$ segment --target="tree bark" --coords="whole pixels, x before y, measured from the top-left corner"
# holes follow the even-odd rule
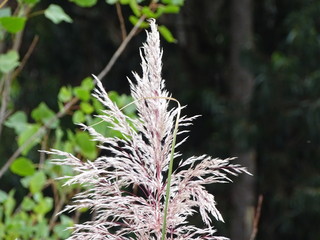
[[[253,32],[252,27],[252,0],[231,0],[230,11],[230,37],[231,41],[230,46],[230,83],[229,87],[230,93],[230,97],[234,107],[233,117],[236,123],[242,121],[245,126],[249,126],[250,101],[253,92],[254,82],[253,76],[246,68],[242,66],[240,58],[243,51],[252,49],[253,44],[252,39]],[[249,240],[252,229],[252,225],[254,209],[254,199],[255,195],[254,184],[254,177],[243,174],[233,185],[231,196],[233,207],[231,225],[231,239],[236,240]],[[241,165],[246,166],[251,173],[255,174],[255,150],[246,144],[241,144],[248,140],[244,133],[242,136],[234,137],[232,155],[238,157],[238,161]]]

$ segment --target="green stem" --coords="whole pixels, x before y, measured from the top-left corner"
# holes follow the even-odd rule
[[[29,14],[28,17],[29,18],[35,17],[41,15],[43,15],[45,12],[45,10],[38,10],[40,11],[36,11],[34,12]]]
[[[167,183],[166,196],[165,201],[165,205],[163,221],[162,234],[162,240],[165,240],[166,233],[167,227],[167,217],[169,202],[170,195],[171,181],[171,177],[173,169],[174,152],[176,143],[176,138],[178,131],[179,122],[181,109],[180,102],[175,99],[169,99],[176,101],[178,104],[179,110],[177,114],[175,126],[173,134],[173,137],[171,151],[169,166],[168,172]]]
[[[171,149],[170,159],[168,171],[167,184],[166,193],[165,204],[163,221],[162,232],[162,240],[165,240],[166,233],[167,227],[167,218],[169,202],[170,195],[171,181],[171,177],[173,169],[174,152],[176,143],[176,138],[178,131],[179,122],[181,110],[181,106],[179,101],[177,99],[169,97],[143,97],[145,98],[138,99],[132,102],[131,102],[120,109],[121,110],[139,101],[147,99],[165,99],[169,100],[174,101],[178,104],[178,108],[179,110],[176,117],[175,127],[174,127],[172,144]]]

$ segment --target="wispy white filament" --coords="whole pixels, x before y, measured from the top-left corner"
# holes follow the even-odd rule
[[[142,71],[142,75],[133,72],[135,81],[129,80],[132,95],[137,111],[138,119],[129,119],[109,98],[101,83],[98,79],[94,95],[107,109],[99,116],[101,120],[110,123],[112,128],[122,133],[123,138],[104,136],[99,133],[91,126],[83,126],[91,135],[93,139],[101,143],[99,147],[108,151],[111,155],[98,157],[95,161],[83,162],[71,154],[51,149],[50,154],[60,155],[52,162],[62,165],[69,165],[73,167],[75,175],[67,177],[67,185],[79,183],[87,190],[76,195],[74,199],[74,204],[66,207],[64,211],[72,211],[85,207],[95,211],[96,215],[93,220],[73,226],[73,235],[68,239],[86,240],[93,239],[103,239],[125,240],[129,239],[148,240],[160,240],[163,223],[166,196],[167,176],[170,160],[171,146],[175,148],[180,144],[173,146],[175,121],[181,108],[168,108],[170,95],[165,89],[165,83],[161,76],[162,64],[162,51],[160,47],[159,35],[155,21],[150,20],[151,31],[147,33],[147,39],[140,51]],[[218,159],[203,155],[198,157],[194,156],[180,162],[171,177],[169,204],[166,229],[166,239],[210,239],[221,240],[226,238],[215,236],[215,230],[212,224],[213,218],[223,222],[222,214],[217,210],[214,196],[205,189],[204,185],[231,181],[227,175],[236,175],[247,170],[242,167],[231,163],[231,159]],[[189,217],[195,215],[198,208],[205,227],[192,226],[189,222]],[[180,128],[188,126],[193,118],[181,117],[178,121]],[[139,194],[132,190],[132,186],[138,186]],[[174,153],[174,159],[180,158],[181,153]],[[182,129],[178,134],[184,133]]]

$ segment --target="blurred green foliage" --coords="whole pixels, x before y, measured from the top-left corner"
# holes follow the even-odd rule
[[[28,157],[30,151],[41,144],[48,145],[56,149],[70,152],[76,155],[81,159],[86,160],[86,159],[93,160],[99,155],[99,150],[94,142],[88,133],[75,129],[66,128],[61,125],[56,113],[52,110],[44,103],[40,103],[31,113],[32,122],[28,122],[26,114],[20,110],[9,117],[5,124],[8,127],[14,129],[17,135],[18,146],[22,146],[27,142],[29,142],[21,153],[23,155],[15,159],[10,167],[10,171],[20,177],[20,184],[28,194],[18,203],[14,196],[15,191],[11,190],[9,194],[1,190],[0,193],[0,239],[66,239],[70,234],[70,230],[61,231],[73,225],[76,219],[62,213],[58,218],[54,217],[75,193],[79,187],[78,186],[62,187],[62,183],[53,180],[55,178],[72,174],[72,170],[69,167],[52,165],[49,161],[45,160],[41,163],[37,164]],[[80,86],[76,87],[61,87],[58,97],[58,104],[62,110],[67,103],[76,98],[78,99],[77,104],[74,105],[75,111],[70,113],[75,124],[84,123],[87,125],[95,125],[95,128],[103,134],[108,135],[117,133],[97,117],[92,117],[92,114],[102,114],[103,106],[95,99],[90,94],[94,87],[93,79],[88,77],[83,80]],[[123,107],[132,101],[132,98],[124,94],[120,96],[115,92],[110,92],[110,97],[117,103],[119,107]],[[48,132],[44,132],[35,139],[31,138],[44,126],[52,131]],[[135,108],[125,110],[131,117],[135,117]],[[80,119],[76,117],[77,113],[83,117]],[[44,192],[50,192],[48,196],[44,196]],[[117,136],[122,137],[118,132]]]
[[[253,14],[254,24],[254,48],[241,54],[241,63],[253,73],[255,79],[254,94],[251,101],[248,119],[234,118],[234,114],[240,106],[231,101],[228,85],[228,57],[229,52],[228,3],[222,4],[216,14],[205,27],[201,28],[201,24],[194,23],[195,30],[190,34],[188,44],[179,51],[174,51],[168,60],[172,64],[179,59],[185,61],[176,69],[181,69],[183,74],[168,73],[167,79],[174,79],[188,89],[182,91],[181,98],[197,113],[201,112],[204,117],[195,122],[197,129],[190,145],[197,152],[206,151],[215,156],[229,156],[233,139],[238,139],[237,144],[244,149],[252,148],[256,149],[257,171],[255,175],[257,195],[261,193],[264,197],[257,238],[261,240],[278,239],[306,239],[311,240],[319,238],[320,232],[313,223],[320,222],[320,190],[319,172],[320,168],[320,107],[319,103],[320,89],[319,61],[320,51],[320,24],[319,20],[320,0],[301,1],[297,0],[287,1],[262,0],[254,2]],[[228,193],[221,191],[221,196],[216,196],[225,216],[228,211],[232,211]],[[200,18],[202,12],[215,3],[207,1],[203,8],[196,13],[195,19]],[[193,3],[188,9],[195,9],[197,4]],[[212,191],[217,191],[217,187],[212,187]],[[230,232],[227,228],[225,236]],[[174,84],[178,93],[179,88]]]
[[[123,137],[120,133],[104,122],[97,116],[103,114],[103,105],[91,95],[95,83],[91,77],[84,78],[79,86],[61,86],[56,98],[57,102],[54,109],[50,108],[45,99],[34,108],[27,111],[16,109],[15,100],[20,97],[22,84],[19,75],[30,55],[20,56],[20,44],[23,40],[23,34],[29,21],[42,21],[40,14],[55,24],[66,23],[73,23],[73,18],[64,11],[64,4],[47,3],[43,0],[20,0],[11,1],[9,5],[0,9],[0,89],[1,95],[0,124],[5,130],[0,132],[0,138],[5,139],[9,133],[14,135],[12,145],[17,147],[11,157],[1,163],[1,178],[7,176],[3,176],[7,160],[10,165],[6,174],[15,181],[15,189],[4,191],[1,184],[0,197],[0,239],[8,240],[17,239],[25,240],[36,239],[64,239],[70,236],[71,230],[65,229],[80,221],[81,214],[85,213],[87,209],[73,214],[65,213],[57,215],[75,194],[81,190],[79,186],[62,187],[63,182],[54,181],[58,177],[71,175],[72,171],[69,167],[52,165],[43,152],[37,155],[37,149],[46,150],[50,148],[66,151],[85,161],[96,159],[100,151],[88,133],[76,128],[73,124],[83,124],[94,127],[97,131],[106,136],[114,136]],[[106,0],[104,4],[112,4],[127,5],[132,11],[133,15],[127,18],[134,24],[137,22],[131,20],[133,16],[137,19],[154,17],[159,18],[162,14],[178,13],[184,1],[164,1],[160,4],[155,1],[141,1],[137,0],[121,1],[110,1]],[[124,94],[119,95],[116,91],[110,91],[108,96],[121,108],[132,102],[132,98]],[[69,0],[81,8],[88,8],[93,7],[99,2],[95,0]],[[123,109],[124,113],[135,119],[135,108],[133,104]],[[171,33],[165,26],[161,26],[164,30],[163,35],[168,41],[173,42],[174,38]],[[143,22],[141,27],[145,27],[147,23]],[[50,91],[49,87],[43,91]],[[30,47],[30,52],[34,49]]]
[[[320,222],[320,211],[319,204],[320,198],[319,165],[320,149],[320,107],[319,103],[320,85],[320,78],[318,61],[320,52],[320,24],[319,19],[320,1],[307,1],[307,4],[295,0],[292,4],[287,3],[285,13],[282,20],[278,24],[282,31],[278,35],[280,39],[271,53],[268,61],[264,63],[265,67],[257,67],[264,70],[259,73],[257,78],[258,82],[253,104],[254,112],[253,118],[259,130],[257,150],[259,154],[259,190],[265,193],[266,198],[269,203],[265,211],[264,220],[269,224],[260,227],[265,236],[260,235],[262,239],[273,239],[277,237],[291,239],[318,239],[320,231],[315,229],[310,222]],[[275,220],[274,216],[281,214]]]

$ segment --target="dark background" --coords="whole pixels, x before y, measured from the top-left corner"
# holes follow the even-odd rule
[[[242,183],[243,192],[232,185],[209,186],[210,191],[215,194],[218,204],[226,223],[217,225],[220,234],[236,240],[249,239],[244,235],[238,235],[236,228],[246,229],[245,216],[252,213],[259,195],[264,196],[257,240],[297,239],[314,240],[320,238],[320,147],[320,67],[320,0],[256,0],[247,5],[247,0],[216,0],[186,1],[179,14],[162,16],[157,23],[167,25],[178,41],[175,45],[162,39],[164,68],[163,74],[168,90],[183,104],[188,105],[185,115],[202,115],[191,128],[190,138],[181,149],[187,156],[205,153],[217,157],[240,156],[239,161],[250,169],[254,176],[248,181],[243,178],[233,180]],[[56,25],[40,16],[32,18],[28,23],[21,52],[26,51],[34,35],[39,34],[40,40],[20,79],[21,93],[16,102],[17,108],[29,112],[42,101],[57,111],[56,98],[61,85],[79,85],[82,79],[91,74],[98,74],[107,63],[122,41],[119,20],[114,7],[102,1],[92,8],[80,8],[67,1],[57,1],[74,20],[73,24],[63,23]],[[138,50],[145,38],[144,29],[134,37],[108,75],[102,80],[107,90],[115,90],[121,93],[129,93],[126,76],[132,77],[131,70],[140,72],[140,62]],[[131,12],[130,8],[122,7],[128,30],[132,27],[127,19]],[[39,8],[43,8],[55,1],[42,1]],[[237,203],[241,203],[240,219],[233,215],[239,212]],[[249,45],[244,47],[242,37],[247,38]],[[241,76],[244,70],[251,85]],[[2,148],[10,150],[9,144],[4,142]],[[240,202],[249,195],[248,201]],[[245,161],[250,155],[250,163]],[[240,27],[231,27],[242,23]],[[234,61],[234,51],[237,57]]]

